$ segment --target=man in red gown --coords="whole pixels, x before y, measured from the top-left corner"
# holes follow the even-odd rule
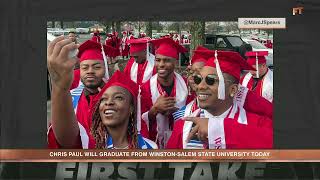
[[[128,42],[129,38],[128,39],[127,33],[128,32],[124,31],[122,32],[123,36],[121,40],[121,54],[124,60],[125,56],[127,58],[129,54],[129,46]]]
[[[130,45],[130,55],[131,57],[128,62],[124,70],[124,73],[139,85],[141,85],[147,81],[155,74],[156,74],[156,70],[154,64],[155,62],[154,55],[150,54],[147,48],[150,47],[146,44],[152,39],[148,38],[141,38],[139,39],[134,39],[127,41]]]
[[[93,33],[93,35],[91,39],[91,40],[96,42],[99,43],[101,42],[101,39],[99,31],[96,29]]]
[[[170,38],[163,38],[151,41],[152,45],[156,48],[155,55],[155,65],[158,73],[151,77],[146,83],[142,85],[142,118],[148,126],[149,130],[149,138],[158,143],[160,148],[164,148],[166,142],[170,136],[174,124],[172,114],[174,112],[186,104],[188,95],[186,80],[180,75],[174,71],[176,63],[179,58],[179,53],[188,51],[184,47],[176,43]]]
[[[267,65],[266,64],[266,60],[265,56],[267,56],[269,52],[265,51],[261,51],[257,52],[247,52],[246,55],[248,57],[247,61],[250,65],[256,69],[256,71],[252,71],[248,72],[245,76],[242,77],[240,82],[242,86],[246,87],[251,90],[256,94],[264,98],[270,102],[272,103],[273,101],[273,71],[269,69]]]
[[[254,70],[251,66],[245,62],[241,56],[237,52],[219,51],[215,51],[215,57],[209,59],[204,67],[200,70],[200,74],[194,76],[194,80],[197,85],[196,90],[198,102],[200,108],[191,114],[190,122],[183,119],[176,121],[173,132],[167,144],[167,148],[199,149],[204,148],[216,149],[249,148],[272,148],[273,144],[273,135],[272,120],[266,116],[261,116],[247,111],[237,103],[235,97],[237,93],[241,69]]]

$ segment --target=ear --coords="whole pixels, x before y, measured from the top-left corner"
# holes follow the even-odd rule
[[[263,66],[261,67],[266,68],[267,66],[267,64],[265,63],[261,65]]]
[[[236,94],[238,90],[238,84],[232,84],[231,86],[230,84],[229,91],[229,96],[233,98]]]
[[[178,66],[179,65],[179,61],[177,61],[177,60],[172,58],[171,61],[172,62],[174,66]]]

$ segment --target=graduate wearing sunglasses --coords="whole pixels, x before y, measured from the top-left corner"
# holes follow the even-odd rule
[[[235,99],[239,106],[244,107],[244,109],[248,111],[262,116],[266,116],[272,119],[273,115],[273,105],[269,101],[264,98],[263,98],[254,92],[250,90],[246,87],[240,84],[239,83],[237,92],[235,95]],[[215,57],[215,51],[199,49],[200,50],[195,50],[194,54],[199,54],[199,56],[205,57],[208,59],[212,57]],[[192,77],[193,81],[194,82],[194,78],[199,81],[199,77],[200,76],[196,77],[199,73],[195,73]],[[238,56],[238,58],[241,58],[241,60],[245,61],[242,57]],[[215,77],[207,77],[212,80],[215,80],[211,78]],[[197,84],[194,83],[195,87]],[[240,69],[243,70],[245,69]]]
[[[188,104],[177,111],[173,113],[174,120],[176,120],[182,117],[190,115],[194,110],[198,109],[198,106],[196,100],[196,93],[195,91],[196,85],[193,78],[194,75],[199,73],[199,72],[204,66],[206,62],[209,57],[208,55],[198,53],[197,51],[202,50],[210,50],[201,46],[198,46],[194,52],[192,57],[190,60],[190,64],[188,67],[188,73],[187,82],[188,90],[189,94],[187,100]]]
[[[198,46],[193,53],[193,55],[191,59],[190,58],[190,63],[188,67],[188,74],[187,74],[189,97],[187,97],[192,99],[190,100],[194,100],[196,98],[195,89],[195,84],[193,79],[193,75],[198,74],[200,70],[201,69],[203,68],[207,60],[210,56],[205,54],[198,53],[198,51],[203,51],[210,50],[202,46]]]
[[[196,97],[196,84],[193,77],[194,76],[200,72],[200,71],[204,66],[207,60],[210,56],[211,55],[200,53],[197,52],[204,50],[206,51],[210,49],[208,49],[201,46],[198,46],[194,52],[190,62],[188,77],[188,89],[189,93],[188,100],[189,103],[185,106],[184,106],[177,111],[173,113],[173,117],[175,121],[179,120],[181,118],[190,116],[193,112],[199,109],[198,104]],[[191,140],[191,141],[187,143],[187,148],[190,149],[198,149],[202,147],[202,142],[198,139],[196,137]]]
[[[218,149],[247,148],[272,148],[273,144],[272,120],[265,116],[261,116],[247,111],[237,103],[236,96],[238,92],[238,86],[240,78],[240,73],[242,69],[253,70],[251,66],[247,64],[239,54],[235,52],[223,51],[214,51],[214,57],[209,59],[204,67],[201,69],[199,74],[193,76],[196,87],[197,97],[200,109],[196,110],[190,116],[194,118],[188,118],[188,121],[178,120],[175,125],[174,130],[166,148],[189,148],[187,145],[195,139],[193,135],[195,135],[202,140],[202,148]],[[202,130],[199,131],[198,123],[202,124]],[[194,123],[198,126],[193,127]],[[199,147],[199,143],[197,146],[192,147]]]

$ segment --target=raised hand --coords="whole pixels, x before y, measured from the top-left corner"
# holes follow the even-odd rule
[[[77,45],[70,39],[63,36],[60,36],[55,39],[51,42],[50,43],[47,50],[47,63],[48,69],[51,79],[52,87],[54,91],[54,89],[63,90],[69,90],[71,86],[73,79],[73,70],[75,65],[77,61],[77,58],[72,57],[71,59],[69,56],[69,52],[78,48],[79,45]]]
[[[208,142],[208,118],[194,117],[186,117],[185,119],[186,121],[190,121],[194,123],[195,125],[195,126],[191,131],[188,136],[187,141],[188,143],[193,136],[198,136],[198,140],[199,139],[204,142]]]

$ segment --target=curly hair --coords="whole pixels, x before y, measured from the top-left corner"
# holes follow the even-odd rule
[[[99,111],[99,107],[101,103],[101,99],[96,105],[93,112],[92,118],[92,122],[91,133],[96,143],[96,149],[105,149],[106,147],[106,141],[108,138],[108,134],[107,129],[103,123],[102,122]],[[131,94],[131,104],[134,108],[133,112],[130,113],[128,127],[127,136],[128,134],[129,149],[136,149],[138,146],[138,134],[136,124],[136,104]]]

